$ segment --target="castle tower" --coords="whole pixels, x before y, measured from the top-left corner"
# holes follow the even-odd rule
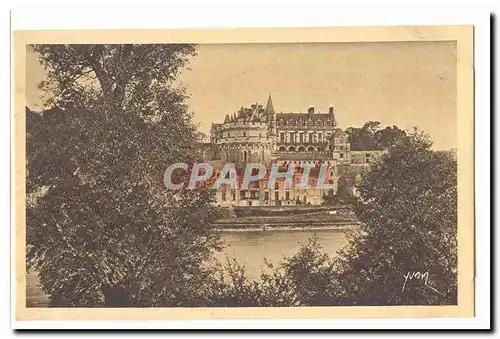
[[[265,113],[269,115],[270,114],[274,115],[275,113],[273,106],[271,95],[270,93],[268,99],[267,104],[265,109]]]
[[[271,155],[274,148],[275,137],[270,135],[271,130],[275,131],[275,122],[274,111],[271,98],[269,98],[266,108],[256,102],[249,107],[242,107],[232,115],[227,115],[223,124],[220,125],[214,139],[221,154],[221,160],[234,163],[238,168],[244,168],[247,163],[260,163],[269,164],[271,161]]]
[[[268,99],[264,113],[267,118],[267,121],[269,125],[269,132],[270,136],[276,136],[277,133],[276,128],[276,116],[273,105],[271,95],[270,93]]]

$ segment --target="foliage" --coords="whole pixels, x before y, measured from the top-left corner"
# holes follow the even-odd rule
[[[334,278],[339,284],[337,299],[344,305],[382,305],[455,304],[457,300],[457,282],[456,278],[457,260],[457,189],[456,162],[450,154],[431,150],[431,143],[427,136],[415,130],[410,136],[399,138],[380,164],[363,177],[362,183],[358,186],[359,198],[356,208],[356,214],[363,224],[362,231],[351,240],[349,245],[337,259]],[[423,279],[410,279],[405,283],[405,274],[428,272],[427,287]]]
[[[171,82],[195,51],[192,45],[37,45],[32,47],[47,70],[47,79],[41,86],[52,93],[47,101],[55,107],[38,114],[27,109],[27,193],[29,200],[27,211],[27,267],[38,270],[42,287],[51,297],[52,306],[181,306],[199,304],[204,281],[212,272],[205,268],[204,261],[218,245],[212,224],[219,212],[210,206],[213,193],[203,189],[172,191],[165,190],[162,181],[165,168],[170,164],[199,158],[199,135],[184,102],[186,95],[183,89],[171,87]]]
[[[233,260],[227,259],[227,265],[219,272],[217,281],[212,285],[211,293],[207,296],[213,306],[236,307],[282,307],[316,305],[323,305],[332,299],[331,291],[334,290],[331,278],[333,271],[333,262],[327,254],[322,253],[318,240],[315,235],[293,256],[285,257],[276,266],[266,260],[265,265],[258,280],[252,280],[246,275],[245,268]]]
[[[350,149],[354,151],[369,150],[380,150],[385,149],[391,146],[397,138],[407,135],[405,131],[400,129],[396,126],[388,126],[383,129],[379,129],[380,123],[376,121],[369,121],[361,128],[348,127],[345,132],[347,133],[350,145]]]

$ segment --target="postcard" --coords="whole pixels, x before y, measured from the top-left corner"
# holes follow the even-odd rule
[[[474,317],[473,26],[410,26],[406,27],[349,27],[153,30],[14,31],[14,89],[12,188],[15,230],[15,316],[17,320],[122,320],[271,318],[275,319],[430,317]]]

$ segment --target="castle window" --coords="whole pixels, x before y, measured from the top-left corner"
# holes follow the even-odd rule
[[[236,193],[234,190],[232,193],[232,200],[235,201],[236,199]]]
[[[247,151],[244,151],[244,160],[246,163],[248,159],[248,155]]]
[[[291,192],[287,191],[285,193],[285,200],[290,200],[290,193]]]
[[[266,191],[264,193],[264,199],[265,201],[269,200],[269,193],[270,192]]]
[[[222,201],[226,201],[226,193],[224,190],[222,193]]]
[[[246,132],[244,130],[243,135],[243,137],[246,137]]]
[[[342,153],[340,153],[340,158],[343,159],[344,158],[344,154]]]

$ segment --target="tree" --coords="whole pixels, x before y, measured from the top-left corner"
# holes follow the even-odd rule
[[[375,147],[380,150],[389,148],[395,141],[398,138],[406,135],[405,131],[398,128],[397,126],[393,125],[392,127],[388,126],[384,129],[377,130],[374,134],[375,142]]]
[[[360,128],[350,127],[345,130],[350,146],[350,149],[354,151],[354,150],[358,150],[358,146],[361,132],[361,129]]]
[[[388,126],[384,129],[380,129],[380,123],[377,121],[369,121],[364,124],[362,128],[358,128],[350,127],[345,130],[352,150],[356,151],[367,150],[382,150],[391,146],[392,144],[398,137],[406,135],[405,131],[400,129],[396,126]]]
[[[371,150],[375,148],[375,142],[374,133],[378,127],[380,123],[371,121],[364,124],[363,128],[358,128],[350,127],[346,129],[346,133],[348,137],[349,142],[351,146],[351,150]]]
[[[27,109],[27,267],[38,270],[42,287],[50,295],[53,306],[175,306],[199,304],[203,298],[204,280],[213,273],[204,263],[211,251],[219,247],[212,224],[219,212],[211,206],[212,194],[208,189],[168,191],[163,185],[163,174],[167,166],[176,162],[200,160],[200,137],[184,102],[186,95],[184,89],[173,87],[172,82],[196,51],[192,45],[37,45],[32,47],[47,71],[47,79],[41,85],[48,93],[47,103],[54,107],[38,114]]]
[[[352,239],[347,247],[336,260],[335,275],[331,278],[338,283],[333,304],[348,305],[416,305],[425,304],[438,305],[457,304],[457,185],[456,162],[450,154],[431,150],[431,142],[424,134],[415,131],[408,136],[397,138],[396,142],[389,150],[380,165],[365,175],[358,189],[360,196],[356,209],[356,214],[362,222],[362,232]]]

